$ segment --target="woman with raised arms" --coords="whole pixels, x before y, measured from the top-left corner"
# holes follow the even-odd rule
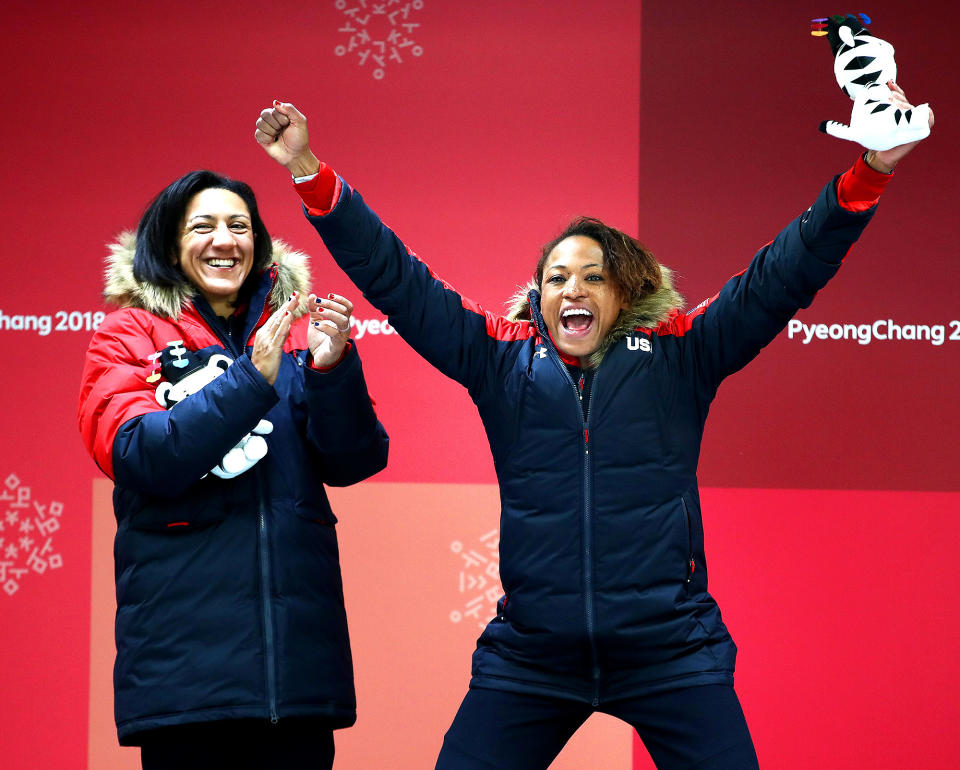
[[[545,769],[577,728],[595,711],[611,714],[634,726],[659,768],[756,768],[753,744],[733,684],[736,649],[708,587],[696,469],[705,419],[721,380],[747,364],[827,282],[873,215],[878,198],[894,166],[917,142],[859,157],[849,171],[827,183],[810,209],[793,221],[713,298],[684,313],[669,271],[636,239],[592,218],[579,218],[543,247],[530,284],[506,318],[486,311],[440,280],[310,148],[305,117],[291,104],[276,102],[259,115],[255,135],[262,148],[292,174],[307,215],[336,261],[394,328],[427,361],[468,389],[485,427],[497,473],[501,497],[500,572],[504,593],[474,652],[470,688],[444,740],[437,768]],[[906,109],[904,93],[891,83],[888,99]]]

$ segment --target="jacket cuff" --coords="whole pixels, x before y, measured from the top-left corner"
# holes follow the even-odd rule
[[[307,351],[307,358],[308,366],[311,370],[323,373],[330,372],[342,362],[349,353],[353,345],[353,340],[348,340],[341,353],[340,357],[331,365],[324,367],[320,367],[315,365],[312,354]]]
[[[336,365],[326,370],[305,366],[305,386],[311,403],[318,396],[327,421],[350,423],[352,411],[360,404],[361,411],[372,406],[374,402],[367,392],[360,355],[356,345],[351,344],[346,347],[343,355]],[[332,402],[329,397],[331,393],[340,394]]]
[[[336,204],[340,194],[342,185],[340,179],[331,167],[321,161],[319,170],[316,175],[306,181],[294,183],[294,188],[299,195],[310,216],[322,216],[330,212]]]
[[[862,153],[857,159],[852,168],[840,176],[837,182],[837,194],[840,205],[848,211],[860,212],[865,211],[877,204],[881,194],[892,177],[893,173],[887,174],[877,171],[868,165]]]

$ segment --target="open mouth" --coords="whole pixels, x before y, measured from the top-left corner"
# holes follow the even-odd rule
[[[560,320],[563,330],[568,334],[574,336],[582,336],[588,334],[592,327],[594,318],[593,314],[583,308],[571,308],[562,311]]]

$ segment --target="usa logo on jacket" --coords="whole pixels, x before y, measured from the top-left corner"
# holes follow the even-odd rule
[[[652,350],[651,340],[645,336],[641,337],[630,335],[626,337],[627,349],[633,351],[640,350],[651,354]]]

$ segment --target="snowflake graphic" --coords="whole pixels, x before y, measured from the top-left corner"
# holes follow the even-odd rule
[[[463,601],[462,608],[451,610],[449,617],[452,623],[458,623],[467,618],[473,618],[481,630],[496,614],[496,604],[502,593],[499,578],[499,529],[494,529],[480,536],[476,546],[468,548],[459,540],[451,542],[450,551],[461,557],[461,568],[458,575],[458,591]]]
[[[385,76],[387,67],[392,63],[401,64],[411,56],[417,58],[423,55],[423,47],[413,39],[414,32],[421,26],[415,19],[424,6],[424,0],[380,0],[335,0],[334,5],[342,18],[343,26],[337,28],[343,42],[335,46],[334,53],[340,57],[355,54],[358,66],[362,67],[369,66],[374,80],[382,80]]]
[[[33,491],[29,486],[24,485],[16,474],[11,473],[4,480],[0,492],[0,500],[8,506],[5,515],[0,521],[0,530],[4,524],[19,532],[19,539],[15,536],[0,538],[0,548],[4,557],[0,562],[0,589],[8,596],[14,596],[19,590],[26,574],[44,575],[47,571],[60,569],[63,565],[63,556],[55,549],[52,534],[59,530],[64,507],[62,502],[54,500],[46,503],[34,496]]]

